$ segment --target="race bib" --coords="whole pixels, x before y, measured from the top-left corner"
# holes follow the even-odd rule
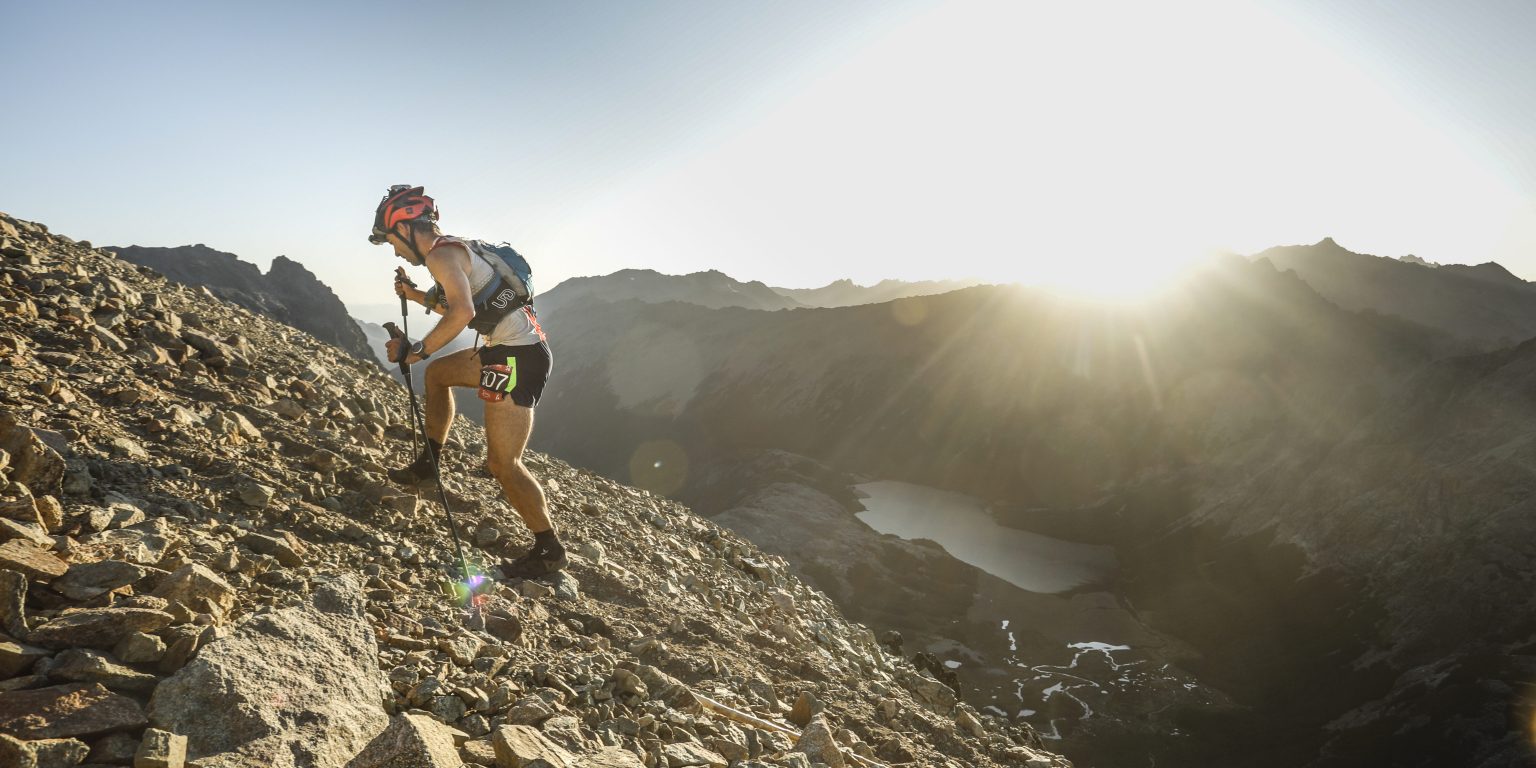
[[[516,385],[516,379],[515,358],[508,358],[508,364],[492,364],[482,366],[480,386],[478,392],[480,399],[489,402],[498,402],[505,399]]]

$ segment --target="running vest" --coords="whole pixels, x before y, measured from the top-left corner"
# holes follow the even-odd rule
[[[546,339],[532,306],[533,290],[530,270],[525,260],[508,246],[491,246],[482,242],[441,235],[433,244],[432,249],[445,244],[459,245],[468,251],[471,267],[469,279],[475,316],[467,326],[484,336],[487,345],[521,345],[537,343]],[[435,286],[428,297],[429,308],[441,295],[440,286]]]

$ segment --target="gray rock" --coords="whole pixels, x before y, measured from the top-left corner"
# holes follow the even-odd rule
[[[129,346],[118,336],[106,328],[98,325],[91,328],[93,334],[101,341],[103,345],[112,350],[118,352],[126,352]]]
[[[16,520],[0,517],[0,540],[18,539],[26,541],[43,548],[52,548],[53,540],[40,523],[23,522]]]
[[[187,738],[181,735],[149,727],[145,732],[134,758],[134,768],[184,768],[187,757]]]
[[[30,496],[24,496],[19,498],[8,498],[0,499],[0,518],[21,522],[42,524],[36,508],[36,500]]]
[[[71,768],[81,762],[90,750],[83,742],[72,739],[59,739],[23,741],[7,735],[0,734],[0,765],[9,768]]]
[[[826,764],[830,768],[843,768],[847,763],[823,714],[817,714],[804,729],[795,745],[794,750],[808,756],[812,761]]]
[[[458,695],[445,695],[434,697],[428,704],[428,710],[442,722],[455,722],[468,712],[468,708],[465,702]]]
[[[46,649],[25,644],[12,640],[0,640],[0,679],[10,678],[31,669],[38,660],[49,656],[53,653]]]
[[[166,644],[160,637],[140,632],[136,632],[127,636],[114,647],[113,654],[125,663],[134,664],[158,662],[165,654],[167,648]]]
[[[0,570],[0,629],[15,638],[25,640],[29,633],[29,624],[26,617],[25,600],[27,585],[26,577],[22,573],[11,570]]]
[[[0,415],[0,450],[6,451],[11,456],[7,471],[11,481],[25,485],[35,496],[48,495],[58,496],[61,492],[60,484],[65,468],[65,462],[58,452],[44,442],[40,435],[33,430],[15,423],[9,415]]]
[[[91,749],[86,759],[95,764],[131,765],[139,745],[139,739],[132,735],[125,733],[114,733],[91,742]]]
[[[190,758],[203,768],[222,768],[254,764],[330,768],[343,766],[389,724],[380,704],[388,691],[378,665],[378,650],[359,583],[348,576],[320,584],[308,604],[259,614],[237,626],[232,633],[205,646],[185,668],[159,685],[150,701],[150,718],[156,727],[187,735]],[[241,706],[230,706],[232,694]]]
[[[448,655],[453,662],[461,666],[469,666],[475,659],[484,646],[483,641],[473,635],[461,634],[450,638],[444,638],[438,642],[438,648]]]
[[[633,752],[617,747],[606,747],[594,753],[582,756],[577,764],[577,768],[645,768],[645,764]]]
[[[31,690],[0,692],[0,732],[24,739],[51,739],[92,736],[143,727],[148,724],[140,705],[132,699],[109,691],[99,684],[70,684]]]
[[[273,556],[285,567],[300,567],[305,564],[303,558],[304,546],[291,534],[282,531],[279,536],[273,536],[255,533],[248,533],[240,538],[240,543],[258,553]]]
[[[564,748],[550,740],[537,730],[527,725],[510,725],[497,728],[492,735],[492,742],[499,768],[524,768],[537,761],[543,761],[550,768],[576,768],[576,758]]]
[[[575,601],[580,598],[580,584],[576,577],[567,571],[559,571],[545,578],[553,588],[555,596],[560,600]]]
[[[61,503],[53,496],[45,495],[34,498],[34,506],[41,521],[46,531],[50,533],[55,533],[61,530],[64,522],[64,514]]]
[[[143,566],[119,560],[105,560],[91,563],[77,563],[70,566],[68,572],[51,584],[52,589],[73,600],[84,601],[92,599],[112,590],[135,584],[155,571]]]
[[[809,691],[802,691],[787,718],[793,724],[803,728],[810,724],[813,717],[824,710],[824,705]]]
[[[134,608],[102,608],[77,611],[51,620],[32,629],[27,640],[36,645],[55,648],[82,647],[109,649],[133,632],[154,632],[169,626],[174,620],[172,615],[163,611]]]
[[[505,715],[507,722],[518,725],[536,725],[554,716],[555,712],[549,703],[539,696],[525,696],[515,702]]]
[[[49,673],[51,677],[61,680],[86,683],[99,683],[113,690],[144,693],[151,690],[160,682],[158,677],[135,670],[100,652],[87,649],[69,649],[59,654],[55,660],[56,665]]]
[[[389,726],[382,732],[359,754],[346,764],[346,768],[460,768],[462,762],[450,728],[435,720],[418,714],[406,713],[392,719]]]
[[[710,768],[726,768],[728,761],[722,756],[695,742],[681,742],[664,745],[660,753],[668,768],[685,768],[689,766],[706,766]]]
[[[151,592],[153,596],[175,601],[199,611],[215,611],[218,616],[226,615],[234,606],[236,601],[236,591],[231,585],[215,572],[203,565],[194,563],[179,568],[163,581]]]
[[[941,715],[948,715],[959,699],[952,688],[926,675],[907,673],[901,677],[900,681],[926,709]]]
[[[10,570],[20,572],[32,580],[49,581],[64,575],[68,569],[68,565],[56,556],[34,543],[20,539],[13,539],[0,544],[0,569]]]
[[[155,566],[165,557],[171,542],[170,528],[163,520],[155,519],[136,527],[102,531],[82,537],[80,541],[82,545],[106,547],[116,552],[119,558],[135,564]]]
[[[264,509],[271,501],[275,493],[274,489],[264,484],[251,480],[240,482],[236,489],[237,496],[244,504],[257,509]]]

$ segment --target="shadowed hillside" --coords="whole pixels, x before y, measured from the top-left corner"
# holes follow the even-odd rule
[[[1019,289],[981,288],[879,305],[786,313],[627,303],[556,315],[564,380],[551,391],[543,417],[559,425],[538,439],[552,453],[699,504],[707,514],[762,507],[756,481],[723,490],[719,481],[770,448],[811,456],[838,472],[921,483],[987,498],[999,520],[1033,531],[1115,546],[1123,572],[1112,590],[1151,627],[1194,646],[1185,668],[1248,712],[1190,710],[1179,722],[1205,752],[1183,753],[1184,760],[1270,765],[1524,764],[1524,695],[1506,682],[1530,677],[1528,581],[1536,566],[1516,543],[1534,537],[1529,446],[1536,443],[1532,346],[1464,358],[1465,343],[1428,323],[1340,307],[1293,273],[1232,257],[1213,264],[1155,303],[1112,308]],[[764,517],[758,535],[851,607],[868,599],[820,555],[819,527],[779,527]],[[827,485],[775,470],[767,482]],[[780,519],[807,504],[778,494]],[[1486,269],[1473,284],[1504,290],[1507,279],[1484,280]],[[1435,270],[1393,261],[1394,269]]]

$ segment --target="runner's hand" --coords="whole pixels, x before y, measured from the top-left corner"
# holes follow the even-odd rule
[[[405,283],[397,281],[394,285],[396,294],[413,302],[419,304],[423,303],[425,296],[425,292],[416,289],[409,286]]]

